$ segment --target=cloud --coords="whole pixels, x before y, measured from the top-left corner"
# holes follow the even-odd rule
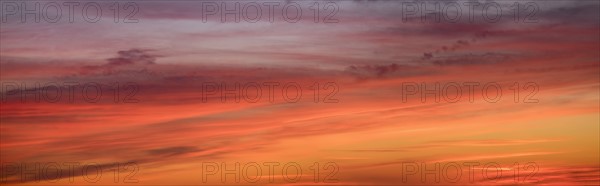
[[[130,49],[131,50],[123,51],[119,51],[118,53],[118,57],[113,58],[109,58],[108,61],[109,63],[106,65],[118,66],[122,65],[141,64],[155,64],[155,62],[157,55],[152,55],[147,53],[152,51],[152,50]]]
[[[117,53],[117,57],[107,59],[107,63],[103,65],[93,65],[83,66],[81,74],[87,75],[96,73],[109,74],[126,71],[138,71],[142,72],[146,70],[146,66],[155,64],[156,59],[161,55],[152,54],[153,50],[133,49],[129,49],[131,50],[119,51]]]
[[[510,61],[512,59],[511,55],[507,54],[499,53],[488,52],[481,54],[473,54],[473,53],[443,57],[436,58],[431,60],[434,65],[445,66],[453,65],[456,66],[478,65],[491,64],[496,64]]]
[[[148,150],[147,152],[152,155],[168,156],[172,156],[184,154],[194,152],[201,151],[195,147],[191,146],[176,146],[174,147],[169,147],[156,149]]]
[[[352,65],[347,67],[345,71],[353,75],[358,77],[360,79],[377,78],[381,78],[398,77],[407,76],[418,75],[426,73],[426,70],[421,67],[417,66],[400,65],[394,63],[387,65]]]

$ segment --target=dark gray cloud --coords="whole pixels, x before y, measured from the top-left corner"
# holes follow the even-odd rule
[[[354,65],[347,67],[345,71],[353,75],[358,77],[359,79],[378,78],[405,76],[419,75],[427,72],[428,71],[422,68],[423,67],[415,66],[401,65],[393,63],[388,65]]]
[[[199,151],[201,151],[195,147],[191,146],[174,146],[176,147],[171,147],[156,149],[148,150],[147,152],[152,155],[169,156],[181,155],[184,154]]]
[[[475,65],[494,64],[506,62],[512,59],[510,54],[488,52],[483,54],[471,54],[457,55],[432,59],[432,64],[442,66],[457,65],[461,66],[468,65]]]
[[[142,71],[146,70],[145,66],[155,64],[156,59],[161,56],[159,55],[151,54],[155,50],[135,49],[136,48],[128,50],[118,51],[116,57],[107,59],[107,63],[102,65],[92,65],[84,66],[81,73],[84,74],[92,74],[96,73],[111,74],[116,73],[122,71]]]

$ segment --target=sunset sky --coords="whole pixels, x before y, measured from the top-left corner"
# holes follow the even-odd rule
[[[5,185],[286,185],[434,185],[464,184],[477,185],[545,184],[554,185],[600,185],[600,2],[595,0],[501,1],[232,1],[181,1],[1,1],[0,6],[0,162],[0,184]],[[244,167],[252,162],[262,166],[262,173],[250,166],[248,176],[213,174],[206,166],[226,164],[226,169],[234,169],[237,162]],[[437,162],[441,169],[453,164],[478,163],[476,168],[463,167],[459,174],[453,166],[437,183],[434,176],[421,173],[435,168]],[[64,164],[75,161],[81,165],[93,163],[102,171],[102,177],[92,184],[95,174],[81,175],[86,166],[73,166],[71,175]],[[94,6],[87,11],[92,17],[82,18],[87,3],[98,4],[103,13],[94,22]],[[21,15],[23,8],[34,9],[36,3],[49,13]],[[234,10],[238,2],[241,14],[214,12],[212,8]],[[53,162],[60,164],[61,174],[42,168]],[[102,92],[98,100],[85,101],[99,93],[87,85],[99,85]],[[435,12],[435,3],[439,4],[439,22],[425,11]],[[76,3],[73,20],[69,20],[69,3]],[[54,5],[61,6],[62,17],[53,23],[57,10]],[[499,20],[490,19],[497,13],[495,4],[502,9]],[[300,164],[301,172],[292,167],[286,172],[282,167]],[[278,163],[271,176],[267,163]],[[114,179],[114,168],[120,169],[117,184]],[[78,83],[72,92],[64,85]],[[515,2],[521,7],[515,19]],[[262,15],[259,21],[247,21],[258,15]],[[274,6],[272,16],[265,4]],[[260,5],[262,12],[258,13],[253,5]],[[420,170],[409,174],[415,164]],[[450,180],[457,176],[462,178],[455,183]],[[61,85],[60,98],[55,85]],[[115,17],[115,4],[120,13]]]

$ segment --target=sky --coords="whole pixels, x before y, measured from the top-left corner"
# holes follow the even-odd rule
[[[502,185],[521,184],[544,185],[599,185],[600,178],[600,3],[594,0],[500,1],[164,1],[9,1],[0,1],[0,177],[2,185],[321,185]]]

